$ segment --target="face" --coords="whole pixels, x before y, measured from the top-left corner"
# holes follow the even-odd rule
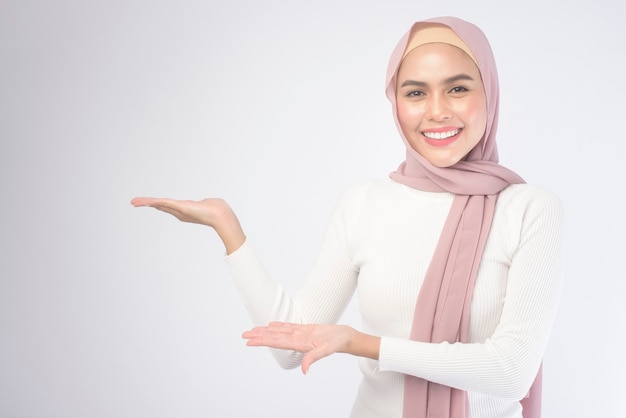
[[[442,43],[423,44],[416,48],[405,57],[398,71],[396,89],[397,115],[403,133],[412,148],[436,167],[448,167],[454,165],[469,153],[480,140],[485,132],[487,120],[487,101],[480,73],[474,61],[462,50],[451,45]]]

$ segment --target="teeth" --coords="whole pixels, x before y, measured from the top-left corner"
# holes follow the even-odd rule
[[[423,132],[423,135],[430,139],[446,139],[450,137],[454,136],[458,134],[460,130],[458,129],[454,130],[445,132]]]

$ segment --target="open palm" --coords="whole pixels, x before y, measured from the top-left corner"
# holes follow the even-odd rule
[[[225,200],[218,198],[209,198],[197,201],[189,200],[179,200],[167,198],[143,197],[137,197],[131,200],[131,204],[136,207],[151,207],[170,214],[183,222],[200,224],[212,227],[218,234],[224,243],[227,253],[231,253],[241,246],[245,240],[245,236],[237,218],[234,212]]]

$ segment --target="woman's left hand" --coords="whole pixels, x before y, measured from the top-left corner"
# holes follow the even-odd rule
[[[351,327],[343,325],[309,324],[304,325],[280,322],[273,322],[265,327],[256,327],[249,331],[243,333],[242,337],[248,339],[247,346],[265,346],[279,349],[294,350],[305,354],[302,363],[302,370],[305,375],[313,362],[337,352],[345,352],[350,343],[353,330]]]
[[[272,322],[266,327],[256,327],[249,331],[243,333],[242,337],[248,340],[247,346],[265,346],[279,349],[294,350],[305,354],[302,361],[302,370],[305,375],[313,363],[318,360],[335,353],[348,353],[377,359],[380,342],[379,338],[363,334],[346,325],[318,324],[298,324],[279,322]]]

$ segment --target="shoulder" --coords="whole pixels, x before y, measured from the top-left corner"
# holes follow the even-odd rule
[[[499,196],[497,206],[505,206],[522,210],[537,207],[542,207],[546,209],[551,208],[556,211],[563,212],[563,205],[561,199],[553,192],[535,185],[525,184],[512,184],[503,190]]]
[[[500,193],[496,206],[495,216],[506,223],[517,224],[521,224],[524,228],[552,225],[552,227],[562,228],[565,216],[565,209],[561,200],[558,195],[551,191],[535,185],[525,184],[515,184],[509,186]]]

